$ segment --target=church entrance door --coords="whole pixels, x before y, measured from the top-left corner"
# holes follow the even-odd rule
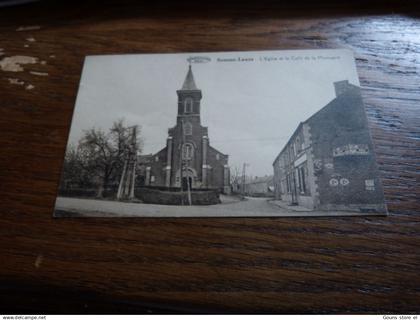
[[[188,190],[188,185],[190,186],[190,190],[198,186],[196,184],[197,176],[196,172],[193,168],[189,167],[185,168],[183,172],[181,178],[181,174],[180,170],[177,171],[176,178],[176,187],[181,187],[184,191]]]
[[[189,188],[191,191],[193,184],[193,178],[189,176],[190,177],[183,177],[182,185],[182,189],[184,190],[188,190]]]

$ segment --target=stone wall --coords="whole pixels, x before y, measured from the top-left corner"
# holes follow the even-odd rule
[[[188,203],[188,199],[187,192],[171,191],[164,191],[156,189],[148,188],[137,188],[135,191],[136,198],[141,200],[145,203],[153,204],[172,205],[182,205],[182,201],[186,206]],[[205,205],[220,204],[219,190],[206,190],[204,191],[191,191],[192,205]]]

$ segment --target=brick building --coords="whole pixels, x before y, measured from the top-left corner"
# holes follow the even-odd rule
[[[360,88],[345,81],[334,82],[336,98],[305,121],[300,123],[290,139],[276,158],[273,164],[274,172],[275,197],[286,202],[299,205],[316,210],[339,210],[369,212],[386,212],[383,192],[363,104],[361,99]]]
[[[177,91],[178,100],[176,126],[168,129],[168,135],[166,146],[155,154],[139,157],[141,185],[149,186],[172,187],[187,189],[188,185],[193,189],[218,189],[222,192],[229,193],[230,189],[230,182],[228,162],[228,156],[211,146],[207,127],[202,126],[200,114],[202,93],[196,85],[190,65],[185,80],[181,89]],[[181,169],[183,162],[183,171]]]

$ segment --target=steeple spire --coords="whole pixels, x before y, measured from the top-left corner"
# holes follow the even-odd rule
[[[179,90],[177,90],[178,100],[178,120],[185,116],[197,118],[197,116],[199,120],[200,114],[200,101],[202,97],[202,93],[200,89],[198,89],[195,83],[194,78],[192,71],[191,65],[190,65],[184,82],[182,88]]]
[[[189,66],[188,72],[185,79],[181,90],[199,90],[196,86],[194,79],[194,77],[192,72],[191,63]]]

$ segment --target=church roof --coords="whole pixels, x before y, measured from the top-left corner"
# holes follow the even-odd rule
[[[191,67],[191,65],[189,65],[189,69],[183,84],[182,89],[183,90],[198,90],[195,83],[194,78]]]

